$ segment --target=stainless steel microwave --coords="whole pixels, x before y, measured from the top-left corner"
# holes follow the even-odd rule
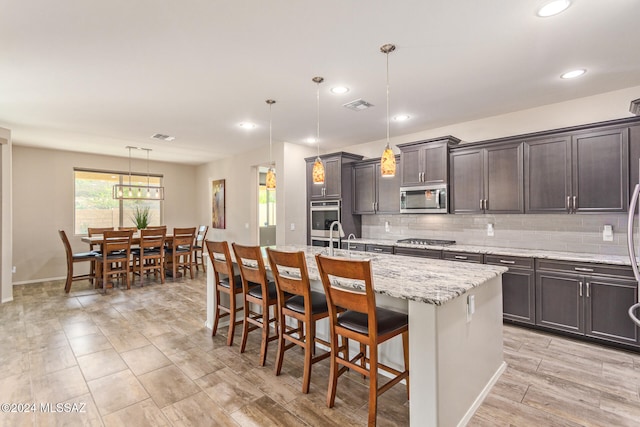
[[[400,213],[448,213],[448,197],[446,184],[438,184],[436,185],[410,187],[400,187]]]

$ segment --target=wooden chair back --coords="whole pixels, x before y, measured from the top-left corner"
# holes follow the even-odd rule
[[[121,231],[132,231],[134,233],[138,232],[138,228],[136,227],[118,227],[118,230]]]
[[[116,231],[112,230],[103,232],[104,240],[102,257],[106,259],[110,259],[114,257],[130,259],[131,240],[132,240],[133,231],[127,230],[118,230]]]
[[[63,243],[65,250],[67,265],[67,276],[65,286],[65,292],[69,293],[72,281],[83,280],[94,280],[94,271],[93,269],[87,274],[74,275],[74,263],[86,261],[93,263],[95,260],[95,252],[90,252],[74,254],[71,247],[70,242],[64,230],[59,230],[59,234]]]
[[[249,286],[248,283],[251,282],[262,286],[264,296],[268,295],[268,289],[267,291],[268,282],[266,274],[266,270],[261,250],[259,246],[244,246],[233,243],[232,245],[236,259],[236,263],[238,266],[241,274],[243,285],[243,290],[246,294],[249,290]]]
[[[231,283],[234,275],[234,270],[229,248],[227,241],[212,241],[206,240],[205,243],[211,259],[214,270],[215,283],[219,283],[220,279],[219,275],[222,274],[228,276]]]
[[[167,227],[166,225],[160,225],[158,226],[149,226],[146,228],[147,230],[156,229],[165,229],[166,231]]]
[[[375,311],[376,303],[372,277],[370,260],[355,260],[327,257],[319,254],[315,257],[325,292],[331,319],[337,318],[337,307],[367,314],[369,318],[370,335],[377,335],[376,311]],[[364,285],[364,291],[344,286],[335,285],[335,282],[357,282]]]
[[[164,246],[166,238],[166,228],[160,228],[158,229],[144,229],[140,231],[140,242],[139,247],[142,255],[145,249],[150,249],[159,250],[164,257]]]
[[[91,227],[87,229],[88,238],[89,237],[93,237],[99,235],[103,235],[105,231],[113,231],[115,227]],[[90,250],[98,250],[100,246],[99,244],[91,244],[90,242],[89,247],[90,245]]]
[[[284,296],[285,291],[290,294],[303,296],[305,299],[305,307],[310,307],[310,286],[305,256],[303,251],[295,252],[289,252],[279,251],[268,248],[266,250],[268,257],[271,270],[275,280],[279,298]]]
[[[196,231],[196,227],[189,227],[187,228],[174,228],[173,230],[172,245],[175,251],[187,251],[191,252],[193,248],[194,239]]]
[[[204,247],[204,243],[208,230],[208,226],[202,225],[198,227],[198,230],[196,235],[195,246],[200,247]]]

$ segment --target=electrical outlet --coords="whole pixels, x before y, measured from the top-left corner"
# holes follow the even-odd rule
[[[603,241],[613,241],[613,232],[612,225],[604,225],[602,235]]]
[[[291,223],[290,225],[290,229],[291,231],[295,231],[295,223]]]
[[[13,266],[12,269],[12,273],[15,274],[16,272],[16,266]]]
[[[390,225],[389,221],[385,221],[385,232],[390,232]]]
[[[468,295],[467,300],[467,311],[466,315],[467,319],[467,322],[471,322],[472,316],[475,312],[475,296],[473,295]]]
[[[489,223],[487,225],[487,236],[492,237],[494,236],[494,228],[493,224]]]

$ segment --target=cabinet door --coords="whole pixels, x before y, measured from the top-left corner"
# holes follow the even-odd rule
[[[401,149],[401,186],[424,185],[421,181],[421,176],[423,160],[422,158],[423,152],[420,147],[407,147]]]
[[[583,318],[584,306],[581,295],[585,286],[581,277],[575,275],[552,272],[536,272],[536,324],[553,329],[584,335],[584,325]]]
[[[586,278],[588,285],[585,290],[586,314],[585,335],[627,344],[638,345],[639,341],[638,329],[627,314],[628,308],[637,301],[637,282],[628,280],[609,278]]]
[[[630,175],[629,184],[630,182],[629,191],[629,195],[633,192],[634,186],[640,182],[640,124],[629,128],[629,159],[630,157],[629,166],[629,177]]]
[[[525,143],[525,178],[524,182],[525,188],[525,213],[568,213],[568,207],[567,198],[571,196],[571,142],[569,136]]]
[[[380,164],[376,162],[375,174],[377,185],[377,205],[376,209],[378,213],[385,214],[394,214],[400,212],[400,174],[397,174],[393,177],[381,177]],[[396,159],[397,163],[399,160],[397,157]]]
[[[483,213],[483,208],[480,200],[484,199],[483,184],[483,177],[484,175],[482,158],[483,154],[483,149],[474,149],[470,150],[462,150],[451,153],[451,193],[452,213]]]
[[[324,198],[323,192],[324,184],[314,184],[312,179],[313,161],[307,163],[307,190],[309,199],[320,199]]]
[[[513,268],[502,275],[503,303],[503,318],[522,323],[531,324],[535,324],[535,276],[533,271]]]
[[[592,132],[573,136],[573,143],[572,147],[573,161],[572,197],[575,196],[575,212],[626,212],[628,205],[628,147],[627,128],[606,131]]]
[[[485,150],[485,183],[484,198],[487,200],[486,205],[486,213],[524,213],[523,181],[523,144],[519,142],[512,144],[487,148]]]
[[[448,144],[444,142],[442,143],[432,143],[426,144],[423,148],[423,166],[424,178],[423,182],[426,184],[435,184],[448,182],[447,157],[448,159]]]
[[[353,214],[371,214],[375,213],[374,204],[376,200],[376,173],[379,173],[379,164],[369,163],[369,164],[354,166],[353,169],[353,187],[354,189]]]
[[[329,198],[341,198],[341,186],[342,182],[341,177],[341,166],[342,164],[340,156],[336,157],[331,157],[324,159],[325,173],[325,190],[324,197]]]

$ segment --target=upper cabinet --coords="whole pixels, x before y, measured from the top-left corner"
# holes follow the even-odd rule
[[[630,177],[629,182],[630,186],[629,190],[629,194],[631,194],[636,184],[640,183],[640,125],[629,127],[629,175]]]
[[[314,184],[312,180],[312,170],[316,157],[306,158],[307,188],[308,200],[330,199],[339,199],[343,197],[343,178],[350,180],[350,176],[343,177],[343,165],[346,165],[354,161],[361,160],[363,156],[342,152],[319,156],[324,164],[325,174],[325,180],[324,184]]]
[[[404,187],[411,186],[417,186],[433,184],[448,183],[449,174],[448,161],[448,151],[449,147],[458,144],[461,140],[451,136],[397,145],[401,152],[400,158],[401,166],[400,170],[401,180],[400,185]]]
[[[382,177],[380,170],[380,159],[373,159],[354,163],[352,164],[353,202],[352,206],[354,214],[372,214],[379,213],[390,214],[399,213],[400,209],[400,177],[398,173],[393,177]],[[399,156],[396,156],[397,165],[400,164]]]
[[[523,193],[523,142],[512,142],[484,147],[478,146],[471,148],[459,148],[452,150],[450,159],[451,175],[451,213],[520,213],[524,212]]]
[[[627,210],[629,173],[628,174],[629,152],[628,138],[629,127],[600,130],[591,130],[528,141],[525,145],[525,212],[530,213],[544,213],[615,212],[623,212]]]

